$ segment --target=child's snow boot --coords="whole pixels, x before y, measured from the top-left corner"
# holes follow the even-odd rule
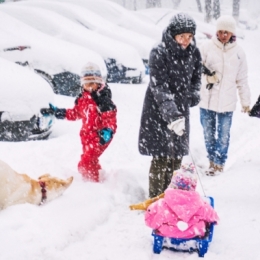
[[[91,165],[90,164],[87,168],[87,166],[80,166],[79,164],[78,169],[79,173],[81,173],[84,181],[97,182],[99,182],[99,170],[95,167],[91,167]]]

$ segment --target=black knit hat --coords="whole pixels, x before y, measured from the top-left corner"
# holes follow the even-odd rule
[[[196,23],[194,19],[190,16],[184,13],[178,13],[171,19],[169,24],[167,28],[167,33],[168,31],[171,35],[173,37],[179,34],[186,33],[191,33],[194,35],[195,35],[196,27]]]

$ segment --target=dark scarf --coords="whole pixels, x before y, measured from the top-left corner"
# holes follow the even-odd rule
[[[196,49],[196,44],[195,37],[189,46],[185,49],[182,48],[180,44],[178,44],[175,40],[166,30],[163,34],[162,41],[162,42],[165,46],[167,51],[171,53],[173,55],[179,58],[182,58],[187,57],[193,54]]]

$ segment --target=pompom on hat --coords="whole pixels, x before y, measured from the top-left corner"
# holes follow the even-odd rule
[[[191,33],[194,35],[195,35],[196,29],[196,23],[194,19],[190,16],[188,14],[182,13],[178,13],[171,19],[166,31],[171,34],[172,38],[173,37],[179,34],[186,33]]]
[[[191,164],[183,164],[179,170],[174,171],[169,188],[176,189],[178,189],[190,191],[195,191],[197,184],[197,179],[195,171],[195,167],[194,164],[190,163]]]
[[[97,64],[90,62],[89,62],[82,68],[81,73],[81,77],[80,82],[81,80],[81,85],[83,85],[87,83],[94,83],[103,84],[104,82],[99,66]]]
[[[227,15],[223,15],[217,19],[216,28],[217,31],[227,31],[232,33],[233,34],[237,33],[236,32],[236,23],[235,19],[231,16]]]

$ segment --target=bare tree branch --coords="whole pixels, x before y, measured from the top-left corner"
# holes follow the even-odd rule
[[[220,17],[220,1],[218,0],[213,0],[213,16],[216,20],[217,19]]]
[[[201,14],[202,12],[202,8],[200,0],[196,0],[198,8],[198,10]]]
[[[238,21],[239,17],[240,7],[240,0],[233,0],[233,12],[232,14],[235,20]]]
[[[205,0],[205,13],[206,11],[205,18],[205,22],[209,23],[210,22],[212,18],[211,13],[212,9],[211,0]]]

